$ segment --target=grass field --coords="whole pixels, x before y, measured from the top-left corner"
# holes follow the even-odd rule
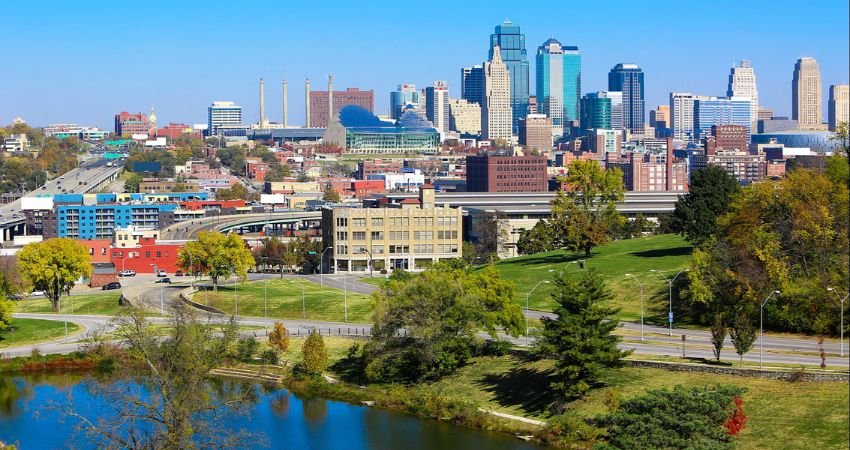
[[[123,308],[117,303],[120,296],[120,291],[114,290],[101,293],[62,297],[62,313],[108,315],[115,315]],[[43,297],[29,298],[15,302],[15,312],[40,313],[53,313],[53,309],[49,300]]]
[[[572,407],[581,415],[589,417],[606,412],[605,401],[609,390],[616,389],[622,399],[638,396],[649,389],[669,388],[675,385],[695,386],[719,384],[730,384],[746,387],[748,391],[743,397],[745,411],[749,419],[739,441],[741,448],[750,449],[760,448],[829,449],[847,448],[848,439],[850,396],[846,383],[832,383],[790,382],[714,374],[673,372],[657,369],[624,368],[610,371],[605,376],[606,387],[594,390],[588,398],[574,403]],[[485,408],[517,415],[545,420],[550,417],[548,406],[553,399],[546,390],[550,377],[551,361],[524,363],[512,357],[483,357],[476,359],[457,373],[438,382],[420,387],[448,397],[470,400]]]
[[[301,319],[304,310],[306,320],[315,320],[344,322],[345,291],[321,286],[305,280],[287,279],[268,280],[267,297],[268,317],[286,319]],[[240,316],[264,317],[264,281],[255,281],[237,285],[238,310]],[[197,292],[192,299],[197,303],[208,304],[231,315],[236,311],[233,286],[219,286],[218,292]],[[349,292],[347,296],[348,316],[349,322],[368,322],[371,311],[369,296]],[[303,289],[303,309],[302,306],[302,287]]]
[[[65,333],[65,326],[64,322],[58,321],[31,319],[13,319],[11,326],[14,327],[14,331],[8,331],[2,334],[0,338],[0,349],[24,345],[52,340],[64,337]],[[68,322],[67,329],[69,334],[79,331],[80,327],[74,323]]]
[[[646,319],[647,323],[666,324],[667,300],[667,284],[659,274],[671,277],[687,266],[691,258],[691,248],[681,236],[668,234],[612,242],[607,245],[594,249],[592,257],[585,260],[585,268],[595,268],[604,278],[616,297],[616,306],[623,308],[617,317],[623,320],[638,321],[640,317],[640,291],[638,280],[643,284]],[[564,271],[573,274],[581,271],[577,261],[585,258],[580,254],[560,250],[519,257],[497,262],[494,267],[507,279],[516,284],[516,300],[525,306],[526,293],[542,280],[552,280],[556,272]],[[543,283],[529,297],[530,309],[551,310],[555,304],[551,297],[553,285]],[[634,275],[635,279],[625,276],[626,272]],[[654,273],[649,270],[659,271]]]

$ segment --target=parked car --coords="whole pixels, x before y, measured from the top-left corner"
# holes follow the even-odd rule
[[[155,283],[164,283],[169,284],[171,283],[171,279],[167,277],[163,277],[165,278],[160,278],[155,281]]]
[[[165,277],[167,276],[167,272],[164,270],[159,270],[157,273],[157,277]]]
[[[134,277],[136,274],[136,270],[127,269],[126,270],[122,270],[118,272],[118,276],[121,277]]]
[[[185,274],[181,271],[183,270],[177,270],[174,275],[178,277],[181,277]]]
[[[122,288],[120,282],[110,282],[103,286],[102,285],[102,290],[112,290],[118,289]]]
[[[45,296],[45,292],[40,290],[35,290],[37,291],[33,291],[30,295],[32,297],[41,297]]]

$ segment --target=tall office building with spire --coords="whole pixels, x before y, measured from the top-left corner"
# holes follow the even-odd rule
[[[481,108],[482,118],[481,122],[483,139],[504,139],[510,142],[512,138],[513,118],[511,103],[511,77],[507,65],[502,61],[500,47],[496,45],[493,51],[493,55],[490,61],[484,63],[484,96]]]
[[[634,133],[643,133],[645,122],[644,79],[644,75],[640,67],[636,64],[618,64],[609,72],[608,91],[622,91],[623,105],[624,127]]]
[[[512,128],[517,130],[519,118],[526,117],[529,104],[529,66],[525,43],[525,36],[520,32],[520,27],[506,20],[504,23],[495,27],[495,33],[491,34],[490,47],[488,59],[493,62],[496,47],[498,47],[501,54],[501,59],[507,67],[510,75],[510,100],[513,113]]]
[[[555,134],[562,135],[569,129],[570,122],[579,119],[581,83],[581,57],[576,46],[562,46],[560,42],[553,38],[543,43],[537,50],[536,59],[536,89],[537,111],[551,118]]]
[[[752,123],[751,130],[756,130],[755,126],[758,118],[759,100],[756,79],[753,67],[750,62],[746,60],[742,60],[738,66],[732,67],[730,72],[727,91],[727,97],[746,97],[750,98],[750,115]]]
[[[823,128],[822,119],[822,87],[818,64],[814,58],[804,57],[796,61],[792,82],[792,119],[796,120],[799,128],[805,130],[819,129]]]

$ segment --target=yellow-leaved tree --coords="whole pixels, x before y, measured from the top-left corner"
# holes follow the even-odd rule
[[[62,294],[69,294],[75,283],[80,278],[89,277],[92,271],[91,258],[86,247],[71,238],[55,238],[26,245],[18,254],[18,268],[22,277],[33,289],[44,291],[47,298],[51,301],[54,312],[59,312],[61,305],[60,300]]]

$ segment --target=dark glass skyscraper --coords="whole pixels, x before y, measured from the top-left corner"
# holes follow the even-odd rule
[[[525,118],[527,114],[529,101],[529,66],[525,43],[525,37],[521,32],[519,26],[512,24],[509,20],[495,27],[495,33],[491,35],[491,39],[488,59],[492,61],[494,46],[499,46],[503,62],[506,64],[510,76],[511,102],[513,117],[513,128],[517,131],[519,118]]]
[[[474,103],[482,104],[484,95],[484,70],[482,65],[474,65],[474,66],[462,68],[461,98]]]
[[[644,94],[644,74],[637,64],[617,64],[609,73],[609,80],[608,85],[609,91],[622,91],[624,127],[634,133],[643,133],[644,129],[645,118],[644,113],[645,109]]]
[[[612,99],[604,96],[599,93],[587,93],[581,100],[581,113],[580,128],[583,132],[589,129],[612,129],[611,121],[612,103]]]

